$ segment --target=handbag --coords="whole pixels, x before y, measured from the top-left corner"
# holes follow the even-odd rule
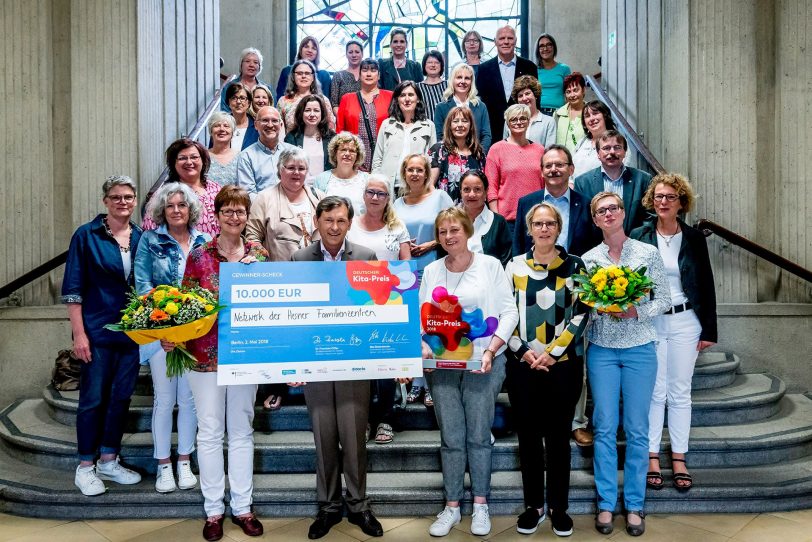
[[[64,349],[59,351],[55,361],[55,366],[52,373],[51,383],[54,389],[61,391],[74,391],[79,389],[79,383],[82,361],[75,357],[72,350]]]
[[[363,99],[360,91],[355,93],[356,94],[361,110],[366,131],[367,131],[368,137],[370,144],[370,156],[374,155],[376,140],[371,129],[371,127],[367,111],[365,105],[366,105]]]

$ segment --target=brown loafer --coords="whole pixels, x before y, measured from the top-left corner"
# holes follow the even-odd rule
[[[251,536],[253,537],[262,535],[264,531],[263,526],[253,513],[242,516],[232,516],[232,522],[240,527],[247,536]]]
[[[223,515],[218,517],[208,517],[203,529],[203,538],[210,542],[214,542],[223,538],[223,527],[224,519]]]
[[[572,437],[577,445],[581,447],[589,447],[593,445],[593,434],[589,431],[585,429],[579,428],[572,431]]]

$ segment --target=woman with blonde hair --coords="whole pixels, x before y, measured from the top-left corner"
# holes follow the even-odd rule
[[[459,106],[464,106],[470,109],[473,116],[479,140],[484,152],[487,154],[491,145],[492,137],[489,118],[486,105],[478,98],[473,67],[466,64],[460,63],[453,67],[448,80],[448,86],[443,96],[445,100],[437,105],[434,116],[434,120],[438,139],[443,137],[442,131],[445,123],[445,119],[453,108]]]
[[[369,173],[359,170],[365,159],[365,150],[361,138],[347,131],[339,133],[330,140],[327,152],[329,161],[333,168],[313,177],[313,186],[327,195],[335,195],[344,197],[350,200],[356,213],[361,214],[364,208],[364,200],[363,193]]]
[[[258,112],[262,107],[274,105],[274,97],[269,87],[263,84],[258,84],[251,92],[252,102],[249,114],[251,117],[256,118]]]
[[[208,123],[211,145],[209,152],[211,162],[208,174],[209,178],[221,185],[236,184],[237,166],[237,156],[240,150],[232,148],[231,144],[236,127],[236,120],[228,113],[219,111],[213,113]]]

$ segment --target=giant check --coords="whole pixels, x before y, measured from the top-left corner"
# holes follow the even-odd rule
[[[220,266],[220,303],[228,307],[219,313],[218,346],[218,385],[238,384],[375,379],[422,376],[417,279],[414,262],[381,262],[349,261],[345,262],[281,262],[244,264],[223,262]]]

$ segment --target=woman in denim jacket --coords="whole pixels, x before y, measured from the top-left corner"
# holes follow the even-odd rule
[[[191,188],[182,183],[172,182],[163,185],[153,198],[148,213],[158,227],[144,233],[135,256],[135,281],[137,293],[142,296],[158,285],[179,285],[183,276],[189,251],[211,239],[208,234],[197,232],[193,227],[199,219],[202,207],[199,199]],[[150,364],[154,391],[152,430],[154,446],[154,456],[158,461],[155,489],[160,493],[173,492],[177,487],[188,490],[196,486],[197,480],[190,468],[189,456],[194,449],[197,421],[193,398],[185,375],[169,379],[166,375],[166,353],[157,342],[141,347],[141,360]],[[176,402],[178,406],[178,460],[177,464],[178,482],[176,486],[170,454],[173,413]]]

